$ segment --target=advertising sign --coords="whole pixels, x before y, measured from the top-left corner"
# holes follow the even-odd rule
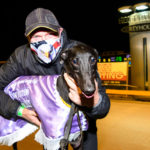
[[[135,13],[131,15],[130,14],[129,21],[129,25],[132,26],[132,25],[145,24],[150,23],[150,11],[142,11],[144,12]]]
[[[109,80],[116,81],[127,81],[128,79],[128,62],[113,62],[111,63],[97,63],[98,71],[100,75],[102,81],[103,80],[107,80],[111,81]]]

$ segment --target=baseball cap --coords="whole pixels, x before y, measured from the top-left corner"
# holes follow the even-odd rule
[[[25,26],[25,34],[26,38],[28,36],[34,31],[39,28],[44,28],[49,29],[55,32],[58,32],[60,27],[59,23],[55,16],[50,10],[42,8],[36,8],[38,9],[34,9],[31,13],[30,12],[26,19]]]

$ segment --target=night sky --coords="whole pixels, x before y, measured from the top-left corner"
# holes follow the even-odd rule
[[[58,20],[61,26],[65,28],[70,39],[78,40],[88,44],[96,48],[100,53],[106,51],[118,51],[120,50],[129,53],[129,38],[127,33],[123,33],[120,31],[121,27],[118,23],[118,20],[120,16],[119,12],[116,10],[120,7],[126,5],[132,5],[136,3],[143,2],[147,2],[150,0],[141,1],[143,0],[115,0],[95,1],[97,2],[91,1],[87,2],[71,0],[66,2],[62,1],[50,0],[33,0],[27,1],[22,0],[18,1],[13,1],[8,2],[8,1],[2,3],[0,11],[1,15],[1,49],[0,60],[6,60],[13,51],[19,46],[26,43],[27,41],[24,35],[25,27],[25,20],[27,15],[34,9],[38,7],[48,8],[54,13]]]

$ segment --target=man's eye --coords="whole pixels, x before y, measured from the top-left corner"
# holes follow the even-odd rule
[[[58,36],[58,33],[56,32],[49,32],[49,35],[54,36]]]
[[[36,35],[34,35],[33,38],[40,38],[42,36]]]

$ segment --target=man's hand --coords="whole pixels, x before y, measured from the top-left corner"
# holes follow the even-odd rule
[[[81,92],[77,86],[76,83],[72,77],[71,77],[66,73],[65,72],[64,77],[67,83],[70,88],[69,91],[70,91],[69,94],[69,98],[76,104],[81,106],[92,107],[96,106],[97,103],[98,105],[99,97],[98,89],[98,85],[97,83],[95,79],[95,81],[96,91],[95,89],[94,97],[91,99],[82,98],[81,93]]]
[[[39,120],[37,115],[35,111],[27,109],[28,108],[24,108],[22,114],[22,118],[23,118],[32,123],[38,126],[40,126],[41,122]]]

